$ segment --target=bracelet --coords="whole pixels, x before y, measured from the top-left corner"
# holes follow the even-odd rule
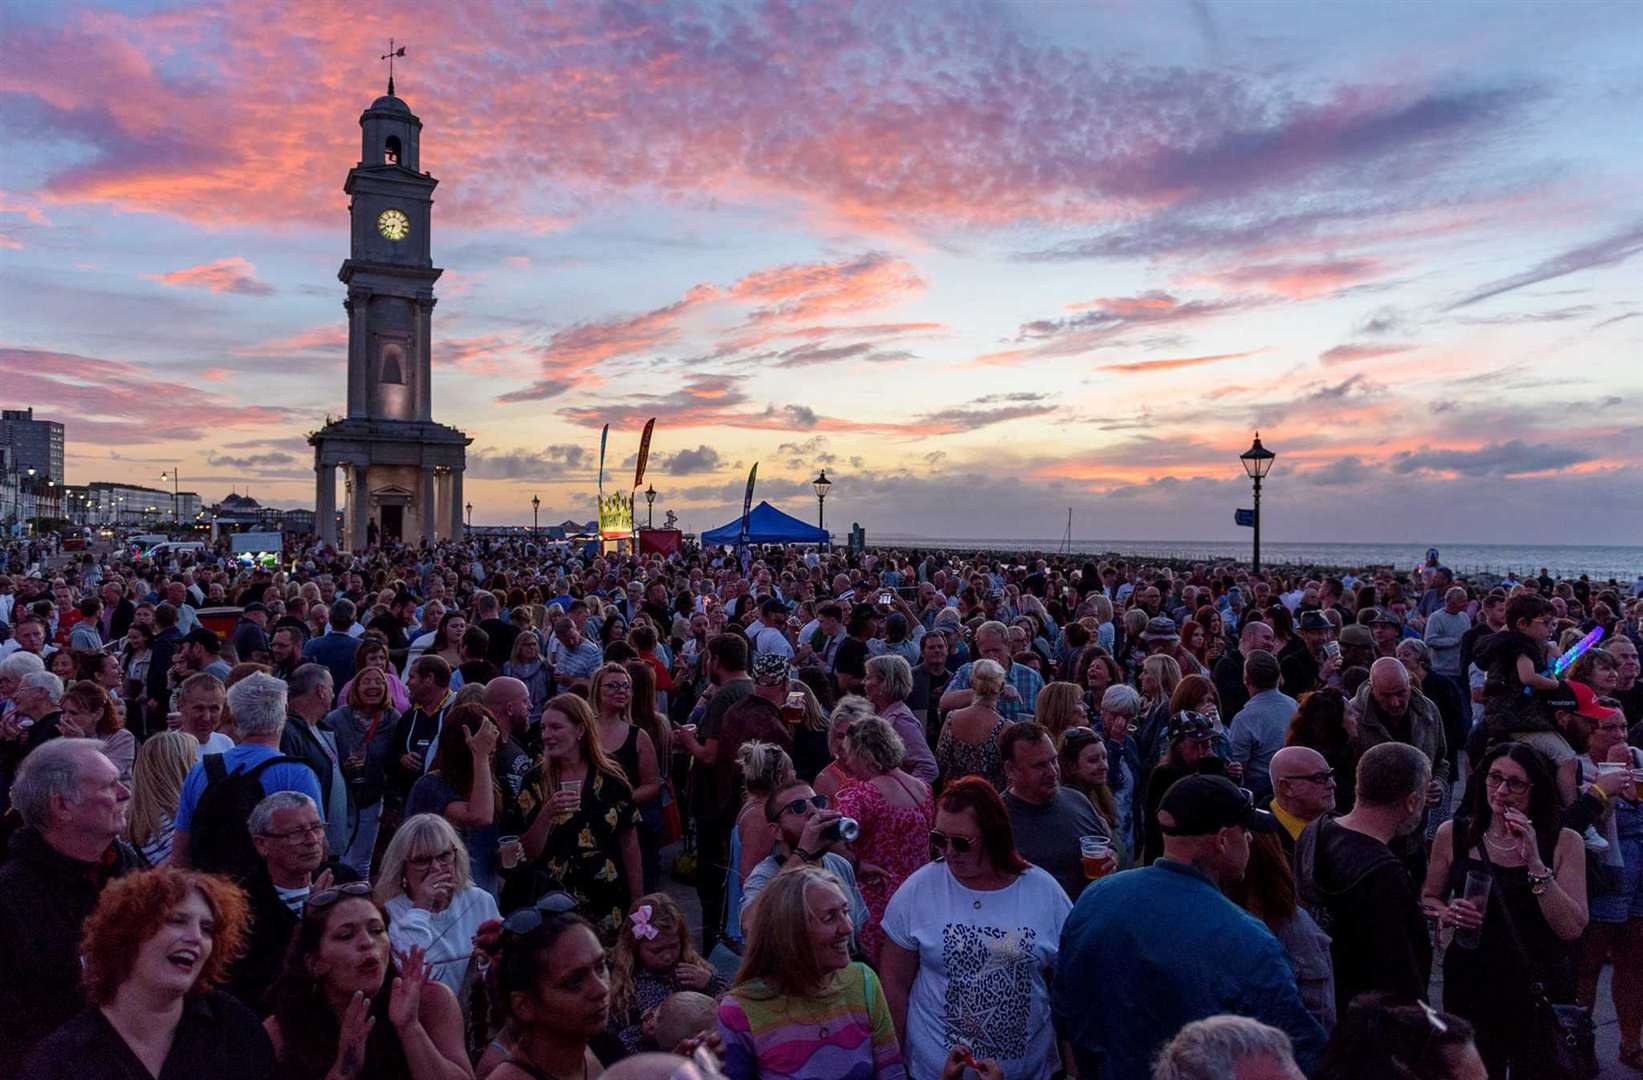
[[[807,851],[802,848],[794,848],[794,854],[806,863],[816,862],[819,856]]]
[[[1536,875],[1530,872],[1527,876],[1530,886],[1530,894],[1538,896],[1544,894],[1555,879],[1555,874],[1548,868],[1542,875]]]
[[[1606,806],[1610,799],[1609,794],[1600,786],[1594,782],[1588,784],[1586,789],[1588,793],[1598,798],[1600,802]]]

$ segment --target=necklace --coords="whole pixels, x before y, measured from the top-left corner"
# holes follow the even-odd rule
[[[1512,840],[1502,841],[1497,840],[1486,831],[1483,835],[1484,842],[1491,850],[1506,853],[1514,853],[1518,851],[1518,843]]]

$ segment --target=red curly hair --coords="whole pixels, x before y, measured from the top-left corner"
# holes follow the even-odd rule
[[[104,1006],[113,1000],[120,985],[131,975],[139,947],[159,930],[169,912],[180,904],[191,891],[203,895],[216,920],[211,951],[189,993],[198,996],[224,981],[230,968],[248,944],[249,908],[244,892],[224,877],[165,867],[131,874],[112,882],[102,893],[96,908],[86,922],[82,940],[83,973],[81,982],[91,1006]]]

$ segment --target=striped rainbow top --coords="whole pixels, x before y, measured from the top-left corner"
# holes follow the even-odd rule
[[[905,1080],[906,1074],[888,1004],[877,976],[866,965],[856,962],[835,974],[831,990],[819,995],[803,997],[786,995],[766,996],[765,983],[756,979],[733,989],[721,1000],[717,1021],[725,1052],[724,1075],[732,1080]]]

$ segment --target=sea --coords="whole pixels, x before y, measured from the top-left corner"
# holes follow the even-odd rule
[[[1554,578],[1587,575],[1591,580],[1630,583],[1643,573],[1643,546],[1384,543],[1268,542],[1262,544],[1262,562],[1268,565],[1351,567],[1390,566],[1406,571],[1424,563],[1429,546],[1438,548],[1440,563],[1462,573],[1537,574],[1544,566]],[[1250,541],[1074,539],[1069,547],[1072,554],[1121,554],[1126,556],[1249,562],[1251,551]],[[879,534],[869,537],[873,544],[1021,552],[1057,552],[1070,550],[1063,539],[967,538]]]

